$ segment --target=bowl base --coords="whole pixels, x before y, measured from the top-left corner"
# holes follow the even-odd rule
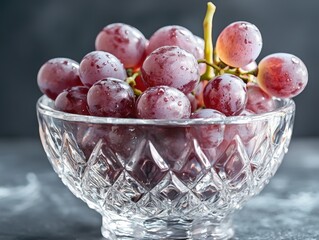
[[[222,222],[217,222],[213,219],[208,219],[188,220],[176,219],[166,220],[158,218],[146,219],[129,219],[117,216],[116,219],[109,217],[103,217],[103,220],[101,230],[102,234],[106,239],[113,240],[120,240],[137,239],[141,240],[152,239],[169,239],[173,240],[182,239],[201,239],[224,240],[229,239],[234,235],[234,231],[232,227],[232,223],[230,219],[225,220]]]

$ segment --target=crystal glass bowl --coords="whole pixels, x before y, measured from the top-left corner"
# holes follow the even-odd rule
[[[43,95],[37,103],[37,110],[41,140],[46,153],[55,171],[70,190],[77,196],[102,215],[103,220],[102,229],[103,236],[108,239],[229,239],[234,233],[232,226],[232,214],[243,206],[246,201],[260,192],[277,170],[288,148],[292,132],[295,107],[293,100],[276,100],[276,109],[272,112],[250,116],[229,117],[222,121],[214,121],[210,119],[174,120],[152,120],[107,118],[70,114],[54,110],[52,101]]]

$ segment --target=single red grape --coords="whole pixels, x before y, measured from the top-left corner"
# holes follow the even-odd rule
[[[178,119],[189,118],[191,113],[191,106],[189,101],[186,95],[180,91],[175,88],[166,86],[157,86],[149,88],[138,98],[136,106],[137,116],[138,118],[149,119]]]
[[[125,68],[137,68],[140,66],[146,55],[146,45],[147,41],[142,33],[137,29],[129,25],[121,23],[115,23],[105,26],[102,31],[98,34],[95,42],[96,50],[100,50],[108,52],[115,56],[123,63]]]
[[[125,82],[121,80],[113,78],[107,78],[97,82],[89,89],[87,97],[89,112],[93,115],[97,116],[112,117],[122,117],[120,118],[132,117],[134,114],[134,106],[135,96],[133,91],[131,87]]]
[[[256,60],[260,53],[262,48],[262,39],[261,34],[259,30],[256,26],[252,24],[247,22],[239,21],[240,22],[235,22],[229,25],[222,31],[217,40],[216,45],[216,50],[217,54],[222,61],[228,65],[235,67],[242,67]]]
[[[214,78],[213,80],[209,81],[204,90],[203,95],[205,104],[207,108],[215,109],[223,113],[227,116],[231,116],[240,114],[244,109],[247,101],[246,86],[242,79],[234,75],[228,74],[224,74]]]
[[[290,98],[294,97],[303,91],[308,81],[308,72],[306,67],[304,63],[297,57],[291,54],[285,53],[276,53],[267,56],[261,60],[258,66],[259,70],[257,76],[258,82],[261,88],[270,95],[281,98]]]
[[[40,89],[42,93],[43,93],[53,100],[64,90],[71,87],[76,86],[82,85],[79,76],[79,64],[73,60],[66,58],[55,58],[50,60],[43,64],[38,73],[37,78],[37,82]]]
[[[113,55],[109,53],[102,51],[94,51],[87,54],[82,60],[80,64],[79,72],[81,80],[84,85],[91,86],[96,82],[103,79],[110,77],[115,78],[122,80],[126,79],[127,75],[122,63]]]
[[[65,112],[78,114],[83,115],[89,115],[87,101],[87,95],[89,88],[86,86],[76,86],[65,90],[61,93],[58,96],[55,100],[55,106],[57,110]]]
[[[152,35],[149,41],[149,44],[146,50],[148,55],[155,50],[160,47],[165,46],[177,46],[185,50],[194,55],[195,58],[197,59],[201,58],[200,53],[197,48],[198,46],[197,41],[195,37],[192,32],[191,32],[187,29],[181,26],[173,25],[169,25],[171,26],[166,26],[159,29]]]
[[[148,56],[145,60],[142,66],[141,70],[143,79],[146,84],[151,87],[156,86],[162,86],[162,85],[174,87],[186,94],[191,92],[196,86],[200,79],[198,63],[194,56],[186,51],[176,46],[165,46],[157,49]]]

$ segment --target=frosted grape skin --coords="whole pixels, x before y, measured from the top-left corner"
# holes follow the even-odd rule
[[[148,46],[146,50],[147,55],[148,55],[155,50],[160,47],[165,46],[177,46],[185,50],[194,55],[195,58],[197,59],[201,58],[200,52],[198,48],[198,42],[193,33],[184,27],[176,25],[168,25],[170,26],[165,26],[159,29],[153,34],[149,40],[149,42]]]
[[[221,112],[227,116],[231,116],[238,115],[244,110],[247,100],[247,92],[246,85],[243,80],[236,76],[231,74],[224,74],[214,78],[210,81],[208,83],[204,89],[203,96],[204,102],[206,107],[209,108],[215,109]]]
[[[106,78],[95,83],[89,90],[87,96],[87,100],[90,114],[96,116],[125,118],[134,116],[135,95],[131,87],[125,82],[121,80],[113,78]]]
[[[58,95],[64,90],[71,87],[76,86],[82,85],[79,76],[79,63],[71,59],[67,58],[54,58],[49,60],[41,66],[37,76],[37,81],[40,91],[53,100],[55,100]]]
[[[199,67],[197,61],[193,55],[182,49],[176,46],[165,46],[157,49],[148,56],[145,60],[143,64],[141,69],[142,77],[146,85],[150,87],[163,85],[168,86],[174,87],[186,94],[194,90],[199,81],[200,77],[199,72]]]
[[[89,88],[86,86],[76,86],[63,91],[59,94],[55,100],[55,108],[60,111],[77,114],[84,115],[90,115],[88,111],[87,99],[87,95]]]
[[[186,119],[190,117],[191,113],[191,105],[186,95],[180,91],[175,88],[166,86],[156,86],[147,89],[137,100],[136,106],[136,110],[137,118],[148,119]]]
[[[262,39],[261,34],[259,30],[255,25],[248,22],[240,21],[231,24],[226,27],[220,34],[217,39],[216,44],[216,51],[219,58],[225,63],[233,67],[243,67],[256,60],[260,53],[262,48]]]
[[[258,66],[258,71],[257,80],[260,87],[266,92],[270,95],[280,98],[291,98],[296,96],[302,92],[306,86],[308,81],[308,72],[306,67],[304,63],[297,57],[291,54],[285,53],[276,53],[267,56],[261,60]]]
[[[93,51],[85,55],[80,64],[79,72],[81,81],[83,82],[83,84],[90,87],[96,82],[103,79],[110,77],[119,79],[123,80],[126,79],[127,75],[122,63],[113,55],[109,53],[102,51]]]
[[[146,56],[146,51],[147,41],[144,35],[136,28],[126,24],[122,23],[115,23],[107,25],[96,37],[95,44],[96,50],[99,50],[111,53],[119,59],[123,63],[125,68],[138,68]]]

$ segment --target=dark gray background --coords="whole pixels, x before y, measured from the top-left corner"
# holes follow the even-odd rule
[[[56,57],[68,57],[78,61],[88,52],[94,50],[94,41],[97,34],[105,25],[115,22],[122,22],[130,24],[138,28],[148,37],[161,26],[175,24],[185,26],[195,34],[202,35],[202,20],[205,13],[206,1],[200,0],[172,0],[168,1],[132,0],[113,1],[109,0],[70,0],[66,1],[58,0],[30,0],[26,1],[10,0],[0,2],[0,72],[1,76],[0,111],[0,137],[38,137],[35,107],[36,101],[41,95],[36,82],[37,71],[46,60]],[[309,75],[309,82],[307,88],[300,96],[296,97],[297,111],[294,134],[299,137],[304,136],[319,136],[318,112],[319,96],[319,77],[318,68],[319,46],[318,28],[319,22],[319,0],[258,0],[216,0],[217,11],[214,20],[214,40],[222,29],[233,21],[242,20],[254,23],[262,33],[264,45],[259,60],[266,55],[277,52],[286,52],[294,54],[303,60],[308,67]]]

